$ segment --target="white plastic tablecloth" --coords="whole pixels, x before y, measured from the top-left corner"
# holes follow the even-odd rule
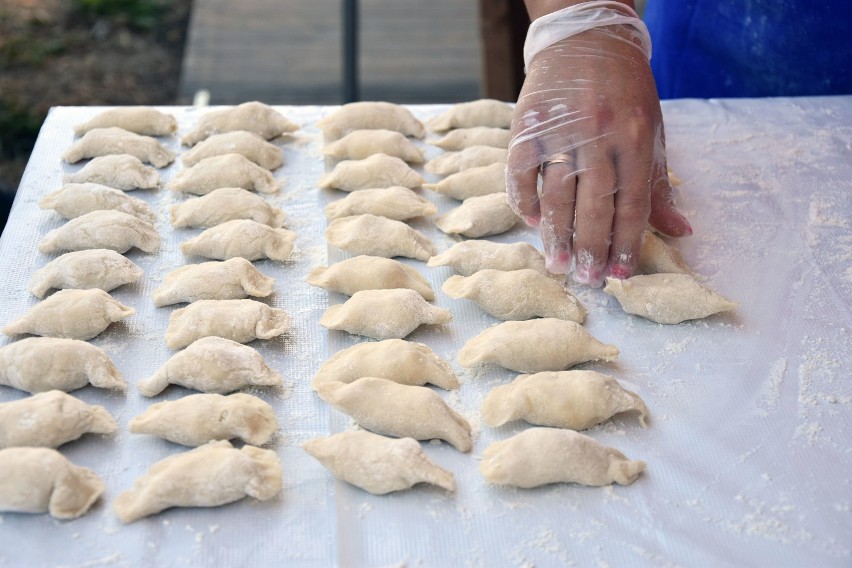
[[[154,308],[150,296],[169,270],[200,259],[183,259],[177,245],[198,230],[174,230],[168,223],[168,206],[183,199],[165,189],[133,192],[155,208],[164,245],[157,255],[129,254],[147,273],[140,283],[113,291],[118,300],[135,307],[138,313],[91,341],[108,352],[131,385],[125,394],[87,387],[73,394],[90,403],[103,404],[117,418],[121,431],[111,436],[87,436],[60,449],[72,462],[92,468],[105,479],[106,493],[87,515],[75,521],[56,521],[45,515],[0,514],[0,566],[566,566],[849,566],[852,561],[852,386],[852,340],[852,97],[828,98],[670,101],[663,104],[670,166],[683,183],[676,191],[696,234],[675,244],[708,285],[742,304],[736,312],[676,326],[662,326],[628,315],[599,290],[571,286],[590,312],[586,326],[596,337],[621,349],[618,363],[583,366],[610,374],[643,397],[651,411],[650,427],[642,430],[631,415],[594,428],[587,434],[649,465],[633,486],[594,488],[558,484],[528,491],[486,485],[476,469],[484,447],[526,427],[518,423],[492,430],[480,422],[478,408],[489,389],[512,380],[514,374],[492,367],[464,370],[454,359],[460,346],[495,321],[467,301],[453,301],[438,290],[450,271],[411,260],[438,292],[436,304],[454,311],[451,325],[415,331],[408,339],[425,342],[451,361],[463,384],[457,392],[441,394],[470,420],[476,432],[474,450],[465,456],[445,444],[424,443],[430,458],[455,473],[459,489],[454,495],[428,486],[379,498],[337,481],[299,447],[305,440],[353,427],[348,418],[321,403],[308,386],[315,370],[331,353],[362,340],[318,325],[326,305],[344,300],[304,284],[310,267],[347,257],[324,244],[322,206],[343,194],[315,189],[315,182],[325,169],[320,132],[312,125],[331,107],[278,107],[304,128],[283,142],[286,164],[275,175],[285,181],[283,191],[268,198],[288,213],[287,225],[298,233],[297,252],[291,263],[257,262],[261,271],[276,278],[276,292],[270,302],[292,314],[295,328],[286,338],[252,343],[287,380],[284,390],[252,390],[275,407],[281,430],[271,445],[282,461],[284,488],[279,498],[262,503],[250,499],[215,509],[174,509],[124,527],[111,510],[112,500],[155,462],[184,448],[152,437],[128,434],[127,423],[154,401],[181,397],[190,392],[173,386],[155,400],[142,397],[133,386],[170,357],[163,338],[171,308]],[[6,324],[37,302],[25,289],[30,275],[51,259],[36,250],[39,239],[63,220],[36,205],[39,198],[61,186],[61,174],[80,168],[61,163],[60,154],[73,142],[72,126],[103,109],[55,108],[45,121],[0,244],[0,324]],[[185,133],[204,109],[171,108]],[[416,221],[442,251],[454,242],[426,221]],[[538,240],[533,231],[519,227],[495,241]],[[443,106],[410,107],[422,119],[439,113]],[[21,398],[26,394],[0,386],[0,403]],[[444,212],[454,205],[449,199],[424,192]],[[183,167],[178,162],[160,172],[166,181]],[[163,142],[178,152],[177,136]],[[424,145],[431,158],[439,149]]]

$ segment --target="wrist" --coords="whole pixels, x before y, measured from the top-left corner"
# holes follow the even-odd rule
[[[590,0],[525,0],[526,7],[531,20],[534,20],[543,16],[571,6],[583,3]],[[634,0],[615,0],[633,9],[635,9]]]

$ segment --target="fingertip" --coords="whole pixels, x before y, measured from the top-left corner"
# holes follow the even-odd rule
[[[571,254],[566,250],[560,250],[553,253],[546,254],[545,259],[545,266],[548,271],[553,274],[566,274],[569,272],[571,264]]]
[[[672,207],[666,211],[657,211],[652,214],[649,222],[656,231],[668,237],[677,238],[685,237],[693,235],[693,228],[683,213],[681,213],[676,207]]]

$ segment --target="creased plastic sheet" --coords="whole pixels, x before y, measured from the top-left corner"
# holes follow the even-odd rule
[[[174,509],[124,527],[111,511],[112,500],[157,460],[183,450],[180,446],[127,431],[127,422],[154,402],[190,394],[177,386],[150,400],[133,387],[172,355],[162,340],[171,308],[153,308],[150,295],[170,270],[197,259],[183,259],[177,244],[199,231],[174,229],[168,224],[168,206],[183,199],[165,189],[133,192],[155,208],[164,245],[157,255],[129,254],[147,273],[140,283],[115,290],[117,299],[136,308],[137,314],[91,341],[108,351],[131,385],[126,395],[87,387],[73,394],[88,402],[105,405],[117,418],[121,429],[115,436],[87,436],[60,449],[71,461],[94,469],[106,480],[106,493],[86,517],[67,523],[42,515],[0,514],[0,566],[271,566],[533,566],[742,566],[746,565],[849,566],[852,543],[852,447],[850,330],[852,297],[852,97],[713,101],[685,100],[664,103],[670,166],[682,182],[676,193],[696,232],[676,245],[707,285],[742,304],[736,312],[676,326],[662,326],[623,313],[615,301],[597,290],[571,286],[589,311],[588,331],[622,350],[618,363],[582,366],[612,375],[644,398],[651,411],[650,429],[642,429],[631,415],[589,430],[590,436],[648,464],[647,472],[630,487],[593,488],[565,485],[519,490],[487,486],[476,469],[483,448],[526,427],[517,423],[492,430],[480,422],[479,405],[490,389],[513,379],[513,373],[492,367],[464,370],[454,360],[459,347],[495,321],[469,302],[450,300],[439,288],[451,271],[410,260],[437,290],[436,304],[453,310],[452,324],[416,330],[408,339],[424,342],[452,362],[463,384],[457,392],[440,394],[471,421],[476,433],[474,451],[465,456],[445,444],[423,443],[430,458],[455,473],[459,489],[454,495],[428,486],[377,498],[336,480],[299,447],[305,440],[353,427],[349,419],[318,400],[308,385],[316,369],[330,354],[364,339],[322,329],[318,322],[327,305],[345,299],[304,284],[311,267],[348,256],[325,245],[323,205],[345,194],[314,187],[328,165],[321,156],[322,137],[313,124],[334,107],[278,107],[304,129],[281,141],[286,163],[275,175],[286,182],[281,193],[267,198],[288,212],[287,226],[299,233],[293,262],[256,262],[261,271],[277,279],[272,304],[292,314],[295,328],[286,338],[252,343],[286,379],[286,389],[250,391],[274,405],[281,431],[271,445],[281,458],[285,486],[280,498],[262,504],[249,499],[216,509]],[[30,275],[50,259],[36,251],[39,239],[63,221],[36,205],[39,198],[61,186],[61,174],[80,167],[62,164],[58,156],[73,140],[71,127],[103,109],[58,107],[51,112],[41,132],[0,245],[0,323],[6,324],[36,303],[25,289]],[[203,109],[165,108],[177,116],[182,133],[191,128]],[[413,222],[443,250],[455,242],[424,220]],[[539,242],[533,231],[519,227],[493,240]],[[420,118],[434,116],[446,106],[411,106]],[[454,202],[422,190],[445,213]],[[23,398],[25,394],[2,387],[0,402]],[[179,162],[161,171],[166,181],[182,168]],[[165,143],[177,152],[179,140],[172,136]],[[423,144],[429,158],[440,150]]]

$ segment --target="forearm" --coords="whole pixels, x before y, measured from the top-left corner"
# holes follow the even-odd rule
[[[534,20],[542,16],[570,6],[582,3],[588,0],[524,0],[528,12],[531,20]],[[634,0],[616,0],[634,9]]]

